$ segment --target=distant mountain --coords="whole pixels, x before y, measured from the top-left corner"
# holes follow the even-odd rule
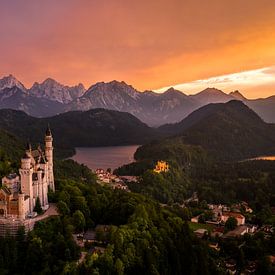
[[[37,118],[29,116],[23,112],[5,109],[0,111],[0,129],[4,129],[25,140],[30,139],[34,144],[43,140],[46,127],[50,123],[55,140],[55,146],[59,151],[69,150],[75,147],[96,146],[109,146],[133,144],[143,144],[157,137],[158,135],[156,130],[149,127],[131,114],[121,112],[102,109],[95,109],[84,112],[80,111],[69,112],[48,118]]]
[[[42,98],[38,98],[30,95],[16,86],[10,88],[6,88],[3,90],[2,97],[0,94],[0,109],[8,108],[16,110],[20,110],[37,117],[42,117],[51,116],[63,112],[63,108],[64,108],[63,104],[57,102]]]
[[[48,100],[55,101],[61,103],[66,104],[82,96],[85,92],[86,91],[83,85],[81,84],[72,87],[66,86],[65,86],[50,78],[49,78],[40,84],[36,82],[32,86],[29,91],[30,95],[39,98],[43,98]]]
[[[108,83],[100,82],[90,87],[84,95],[74,101],[68,106],[68,110],[88,110],[98,108],[103,108],[112,110],[123,111],[134,113],[139,113],[139,109],[137,102],[140,96],[140,92],[136,91],[133,87],[128,85],[124,82],[113,81]]]
[[[23,84],[16,79],[13,75],[10,75],[5,77],[4,76],[1,80],[0,78],[0,93],[4,90],[8,88],[10,89],[11,88],[16,87],[20,89],[24,92],[26,92],[26,89]]]
[[[54,80],[49,78],[41,83],[35,83],[30,89],[26,89],[23,84],[11,75],[0,79],[0,108],[10,108],[23,111],[30,115],[38,117],[47,117],[74,110],[85,111],[92,109],[101,108],[131,113],[142,121],[151,126],[159,126],[163,124],[179,122],[195,110],[210,103],[224,103],[235,99],[240,100],[255,111],[267,122],[275,122],[275,96],[271,98],[251,100],[245,98],[238,90],[227,94],[215,88],[208,88],[194,95],[189,96],[172,88],[163,93],[158,93],[150,91],[140,92],[131,86],[122,81],[100,82],[92,86],[86,91],[82,84],[70,87],[61,84]]]
[[[246,158],[262,155],[275,153],[275,125],[266,123],[253,111],[240,101],[231,101],[227,103],[210,104],[199,109],[180,122],[175,124],[162,126],[158,130],[181,138],[185,144],[198,145],[205,149],[211,155],[216,158],[223,160],[240,160]]]
[[[275,123],[275,96],[272,96],[264,99],[260,99],[250,100],[245,101],[246,104],[251,108],[260,116],[264,119],[264,121],[271,123]]]
[[[223,92],[222,91],[215,88],[208,88],[194,95],[191,95],[191,97],[195,99],[201,106],[206,105],[210,103],[223,103],[231,100],[235,98],[234,97],[230,95],[228,95]]]
[[[246,101],[247,99],[237,90],[235,91],[230,93],[229,96],[233,97],[234,99],[242,101]]]
[[[197,107],[199,106],[195,101],[181,92],[171,89],[162,94],[159,94],[149,91],[143,93],[139,92],[131,86],[123,82],[113,81],[108,83],[101,82],[91,86],[85,94],[68,105],[67,110],[87,110],[95,108],[102,108],[121,111],[125,112],[129,112],[148,124],[153,126],[172,121],[177,121],[179,117],[184,117]]]

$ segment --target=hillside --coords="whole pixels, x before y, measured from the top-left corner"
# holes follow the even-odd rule
[[[43,141],[44,137],[44,132],[48,124],[51,126],[55,141],[55,146],[59,152],[63,150],[71,149],[75,147],[124,145],[131,144],[143,144],[158,136],[156,130],[152,129],[140,121],[131,114],[101,109],[95,109],[84,112],[79,111],[69,112],[48,118],[37,118],[29,116],[23,112],[11,110],[0,110],[1,121],[0,122],[0,128],[4,129],[26,140],[30,139],[32,143],[37,143]]]
[[[275,123],[275,96],[271,96],[271,97],[261,99],[249,100],[245,102],[245,103],[257,113],[261,117],[267,122],[271,123]]]
[[[257,114],[240,101],[231,101],[227,103],[210,104],[199,109],[177,124],[167,125],[160,127],[159,130],[170,135],[176,135],[182,139],[187,144],[197,145],[201,146],[212,156],[221,160],[239,160],[260,155],[275,154],[275,126],[264,122]]]
[[[5,175],[17,168],[20,163],[19,162],[20,158],[23,154],[23,151],[24,147],[22,142],[17,138],[13,135],[9,133],[6,131],[0,129],[0,178]]]

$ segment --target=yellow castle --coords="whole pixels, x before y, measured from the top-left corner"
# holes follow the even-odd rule
[[[159,173],[164,172],[168,172],[169,170],[169,166],[167,162],[160,160],[162,161],[158,161],[154,170],[154,172]]]

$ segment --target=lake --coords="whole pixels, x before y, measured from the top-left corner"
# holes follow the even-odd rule
[[[76,148],[76,154],[71,158],[81,164],[84,164],[91,169],[94,170],[98,168],[101,168],[105,170],[108,168],[114,169],[125,164],[130,163],[134,161],[134,154],[136,150],[140,145],[132,145],[128,146],[121,146],[99,147],[80,147]]]
[[[270,160],[275,161],[275,156],[261,156],[259,157],[258,157],[250,159],[251,160]]]

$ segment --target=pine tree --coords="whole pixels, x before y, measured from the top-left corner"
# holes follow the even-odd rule
[[[38,214],[42,214],[43,211],[41,205],[39,197],[36,199],[36,205],[35,203],[34,211],[38,213]]]

